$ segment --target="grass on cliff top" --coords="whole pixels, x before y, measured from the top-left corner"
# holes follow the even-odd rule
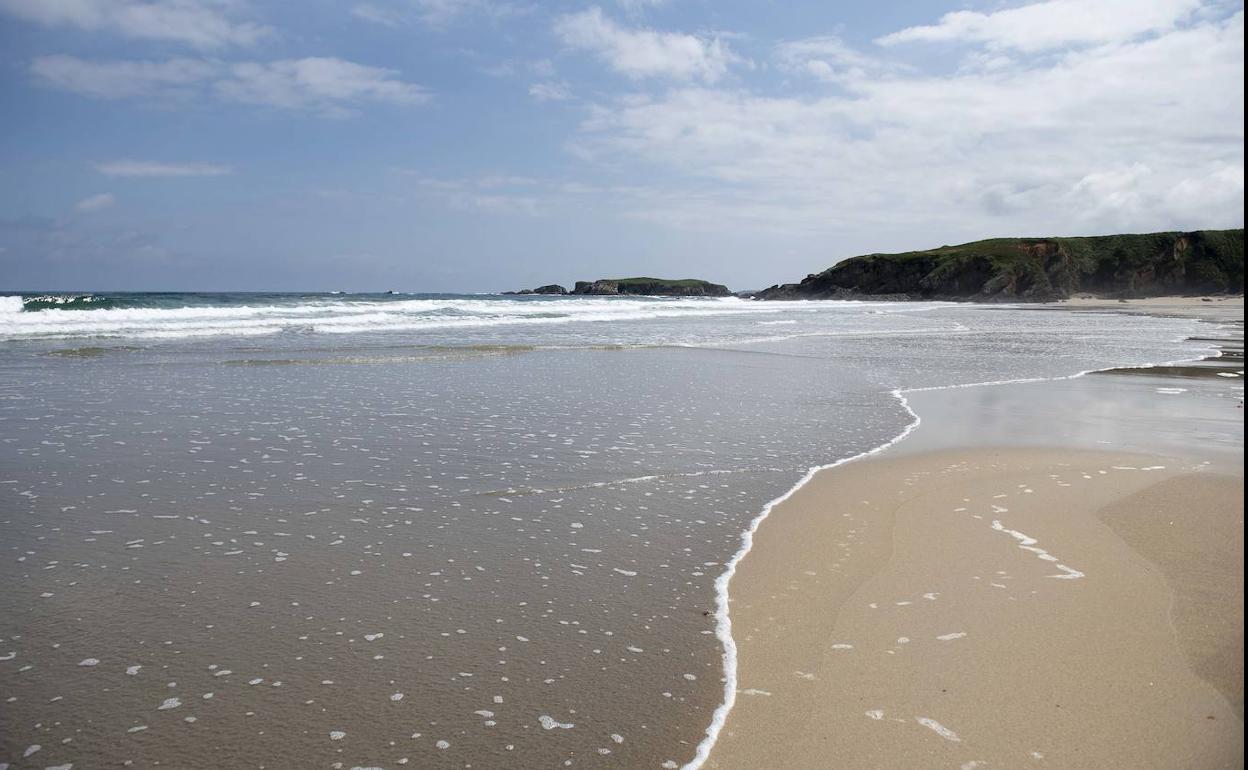
[[[1129,263],[1146,263],[1170,248],[1178,237],[1185,235],[1197,236],[1208,247],[1225,254],[1239,254],[1242,258],[1244,233],[1242,229],[1229,230],[1209,230],[1187,233],[1175,231],[1146,234],[1129,234],[1077,237],[1031,237],[990,239],[957,245],[947,245],[932,249],[895,253],[877,253],[865,255],[866,258],[882,258],[902,261],[938,257],[961,259],[983,257],[995,264],[1012,263],[1025,254],[1019,247],[1026,244],[1053,243],[1063,246],[1071,256],[1089,258],[1095,261],[1112,256]]]

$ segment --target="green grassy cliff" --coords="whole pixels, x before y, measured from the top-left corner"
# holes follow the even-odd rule
[[[896,254],[873,254],[850,258],[820,273],[809,275],[799,283],[774,286],[755,295],[764,299],[805,299],[886,296],[899,299],[1038,300],[1063,298],[1080,292],[1119,297],[1135,297],[1208,293],[1243,292],[1244,229],[1060,238],[1005,238]]]

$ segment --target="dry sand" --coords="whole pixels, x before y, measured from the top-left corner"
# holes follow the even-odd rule
[[[1112,441],[1101,452],[1079,447],[1054,430],[1056,449],[1031,446],[968,446],[999,438],[990,430],[980,442],[966,440],[979,411],[973,388],[962,397],[945,391],[937,415],[924,414],[916,453],[903,443],[882,455],[822,472],[770,514],[732,580],[730,612],[739,653],[737,700],[705,767],[725,768],[1231,768],[1243,766],[1243,483],[1241,463],[1209,462],[1198,451],[1161,458],[1125,451]],[[1166,310],[1203,316],[1207,304],[1198,300],[1166,301]],[[1140,390],[1135,377],[1083,381],[1096,399],[1109,381]],[[1219,318],[1242,316],[1242,297],[1219,302]],[[1242,411],[1223,399],[1227,421],[1240,420],[1239,456],[1242,461]],[[950,447],[930,438],[961,422]],[[1026,398],[1027,390],[1005,387],[996,399]]]

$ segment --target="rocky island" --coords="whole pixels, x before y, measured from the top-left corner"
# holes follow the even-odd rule
[[[528,290],[503,293],[516,295],[537,294],[613,296],[622,295],[668,296],[698,296],[721,297],[732,296],[732,292],[725,286],[698,279],[662,279],[647,277],[601,279],[594,281],[577,281],[571,291],[557,284],[553,284]]]
[[[526,289],[518,291],[511,291],[503,292],[504,295],[564,295],[568,293],[567,289],[561,285],[557,284],[550,284],[531,289]]]
[[[799,283],[776,285],[755,294],[758,299],[850,299],[868,297],[893,300],[926,299],[994,301],[1044,301],[1065,298],[1080,292],[1121,298],[1208,293],[1242,293],[1244,285],[1244,229],[1057,238],[999,238],[933,249],[892,254],[873,254],[849,258],[820,273],[809,275]]]

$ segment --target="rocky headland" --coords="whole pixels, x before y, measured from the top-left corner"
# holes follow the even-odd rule
[[[855,256],[796,283],[775,285],[753,295],[765,300],[870,298],[892,300],[939,299],[985,301],[1045,301],[1066,298],[1079,292],[1121,298],[1244,292],[1244,229],[1060,238],[1000,238],[921,251]]]

